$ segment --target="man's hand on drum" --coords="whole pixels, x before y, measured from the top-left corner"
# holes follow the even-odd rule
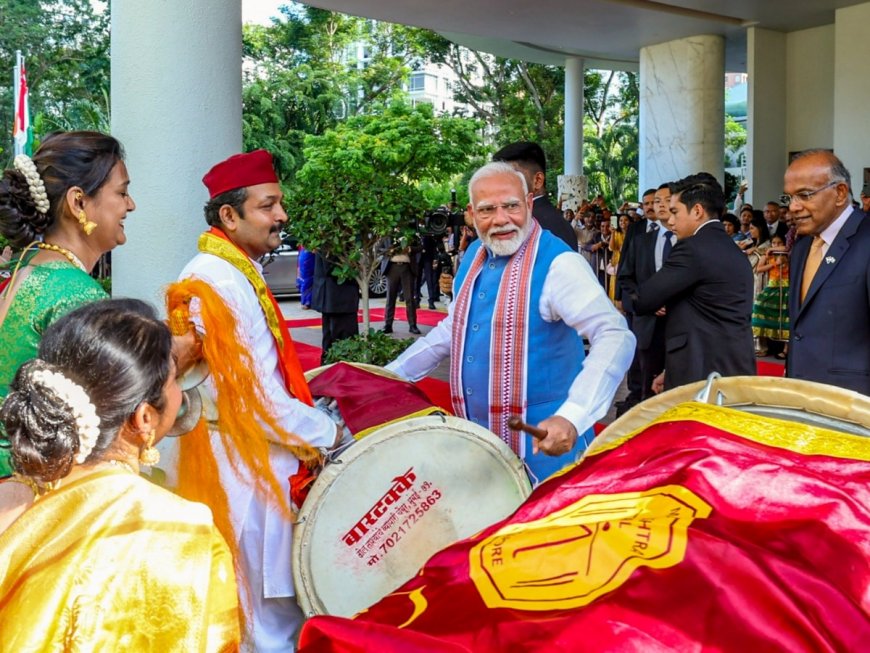
[[[177,372],[177,376],[180,377],[202,358],[202,340],[192,324],[190,328],[186,333],[172,336],[172,350],[176,360]]]
[[[546,430],[547,434],[543,439],[533,441],[533,453],[543,452],[548,455],[557,456],[564,454],[572,449],[578,436],[576,428],[565,418],[558,416],[554,416],[544,420],[537,425],[540,429]]]

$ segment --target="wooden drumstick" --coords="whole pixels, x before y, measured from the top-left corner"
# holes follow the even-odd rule
[[[548,434],[546,430],[533,426],[522,421],[520,417],[516,416],[509,417],[508,424],[509,428],[516,431],[523,431],[529,434],[538,440],[544,439]]]

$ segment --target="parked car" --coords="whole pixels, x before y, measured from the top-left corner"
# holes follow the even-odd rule
[[[298,267],[298,244],[294,239],[286,238],[279,247],[263,256],[260,260],[267,285],[275,296],[299,296],[300,292],[297,285]],[[370,297],[378,298],[386,296],[387,288],[387,277],[381,272],[379,260],[369,284]]]
[[[263,273],[268,287],[275,296],[299,296],[300,292],[297,285],[298,267],[298,243],[294,240],[288,238],[283,240],[282,244],[274,250],[261,257],[260,262],[263,267]]]

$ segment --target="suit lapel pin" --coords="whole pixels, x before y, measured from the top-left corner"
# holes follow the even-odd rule
[[[827,256],[825,259],[826,264],[830,264],[828,265],[835,263],[836,261],[835,257],[831,256]]]

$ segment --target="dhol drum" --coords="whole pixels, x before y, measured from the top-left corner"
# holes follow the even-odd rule
[[[760,376],[722,377],[714,372],[707,380],[672,389],[637,405],[613,422],[595,438],[587,453],[610,447],[616,441],[628,434],[649,424],[667,410],[683,402],[696,401],[724,406],[759,415],[807,424],[870,438],[870,398],[859,393],[828,385],[795,379]]]
[[[471,422],[447,415],[429,415],[392,423],[375,430],[333,458],[320,473],[300,511],[294,534],[293,570],[298,602],[307,616],[322,614],[351,616],[374,603],[411,578],[426,559],[439,550],[511,514],[532,491],[521,462],[497,436]]]

